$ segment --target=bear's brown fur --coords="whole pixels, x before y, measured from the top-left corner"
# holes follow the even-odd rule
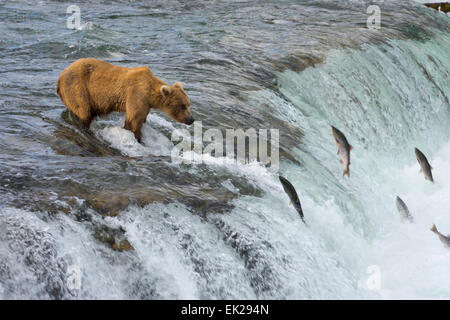
[[[177,82],[171,86],[155,77],[149,68],[145,66],[130,68],[116,66],[104,61],[88,58],[84,58],[76,61],[61,72],[57,85],[57,92],[66,107],[76,115],[87,128],[95,116],[107,114],[114,111],[126,112],[125,128],[133,132],[139,143],[141,139],[141,128],[151,108],[163,110],[173,120],[190,125],[194,122],[190,110],[190,101],[183,89],[181,83]]]

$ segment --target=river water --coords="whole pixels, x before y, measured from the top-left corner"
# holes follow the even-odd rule
[[[316,299],[450,298],[450,253],[429,229],[434,222],[443,233],[450,233],[450,20],[446,15],[409,1],[316,0],[298,1],[78,1],[82,22],[77,30],[67,28],[67,3],[59,1],[19,1],[0,2],[0,245],[0,297],[4,299]],[[174,129],[194,129],[173,122],[162,113],[151,112],[143,128],[143,144],[138,144],[131,133],[123,129],[124,115],[116,113],[94,120],[89,130],[83,130],[55,93],[58,74],[76,59],[91,56],[124,66],[148,65],[158,77],[169,83],[181,81],[191,100],[191,110],[205,130],[237,128],[278,129],[280,133],[280,173],[291,181],[299,194],[307,224],[303,224],[274,172],[256,163],[238,164],[211,157],[188,164],[174,164],[170,156]],[[344,178],[329,125],[344,131],[352,147],[351,178]],[[433,167],[434,185],[424,179],[414,155],[414,146],[424,151]],[[402,225],[394,202],[397,194],[406,202],[416,222]],[[381,30],[367,29],[367,7],[373,3],[381,8]]]

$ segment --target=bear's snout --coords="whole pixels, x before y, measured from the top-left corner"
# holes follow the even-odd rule
[[[190,125],[195,121],[193,117],[191,116],[186,118],[185,117],[184,123],[188,125]]]

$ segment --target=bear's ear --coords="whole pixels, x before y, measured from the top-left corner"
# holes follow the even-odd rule
[[[182,84],[179,82],[175,82],[173,86],[174,87],[179,89],[183,89]]]
[[[167,85],[163,85],[160,87],[160,91],[163,96],[168,96],[171,92],[172,91],[170,87]]]

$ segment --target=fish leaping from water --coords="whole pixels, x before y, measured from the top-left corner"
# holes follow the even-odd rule
[[[408,208],[404,202],[401,198],[397,196],[396,201],[397,208],[401,218],[402,223],[403,222],[407,222],[405,221],[413,222],[413,218],[411,214],[410,213]]]
[[[285,192],[286,192],[290,199],[300,216],[303,222],[306,224],[300,202],[296,191],[292,184],[286,179],[284,177],[280,176],[279,175],[279,179],[282,185]]]
[[[348,175],[346,176],[350,177],[350,172],[349,168],[350,162],[350,152],[353,148],[348,142],[344,134],[339,130],[333,126],[331,126],[333,136],[335,140],[336,144],[338,148],[337,154],[340,156],[340,162],[344,164],[344,167],[343,176]]]
[[[437,230],[436,226],[433,223],[431,230],[433,232],[438,235],[438,236],[442,243],[443,243],[448,247],[450,248],[450,235],[446,236],[445,236]]]
[[[426,180],[431,180],[429,181],[434,182],[431,170],[433,169],[425,156],[419,149],[416,148],[414,149],[417,160],[419,163],[421,169],[420,170],[421,173],[422,171]]]

